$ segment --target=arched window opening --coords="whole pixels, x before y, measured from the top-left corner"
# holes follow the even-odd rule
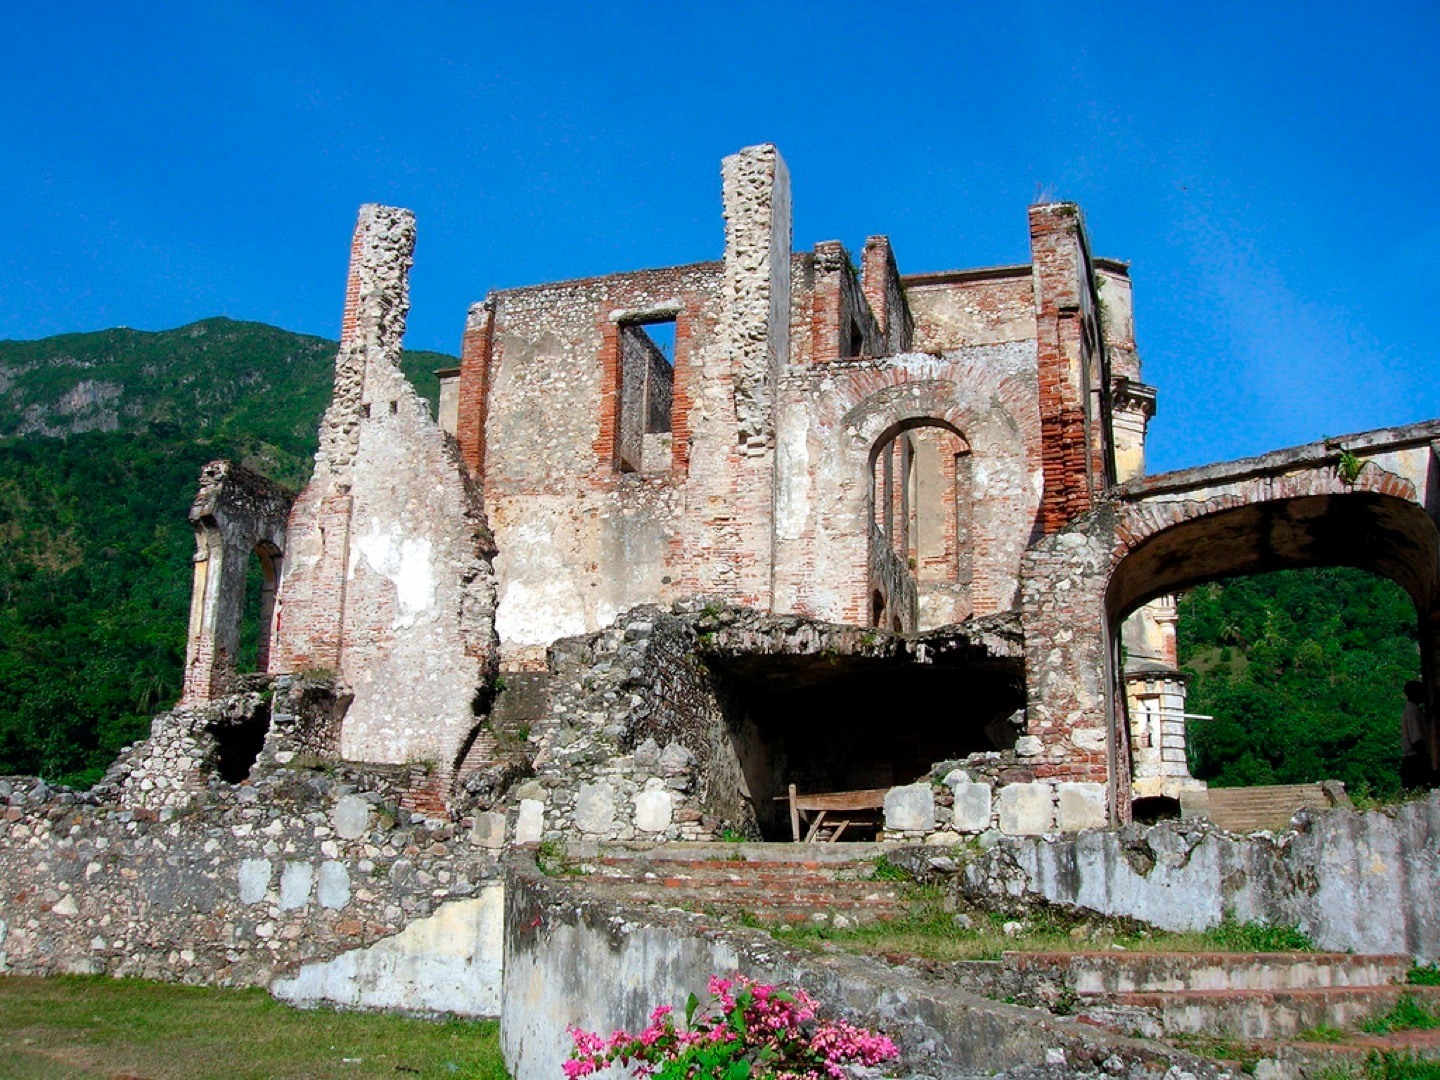
[[[262,544],[252,551],[247,561],[236,658],[236,674],[262,672],[267,671],[274,611],[277,553]]]
[[[903,633],[961,622],[972,613],[972,488],[969,445],[957,431],[939,420],[921,419],[904,423],[883,435],[872,448],[870,471],[870,587],[884,598],[884,609],[892,614]],[[873,625],[886,625],[875,608]]]

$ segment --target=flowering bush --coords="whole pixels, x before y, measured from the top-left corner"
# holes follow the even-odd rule
[[[608,1037],[571,1027],[574,1049],[563,1067],[567,1080],[576,1080],[617,1062],[632,1069],[636,1076],[670,1080],[844,1080],[843,1065],[875,1065],[898,1058],[899,1053],[892,1040],[842,1021],[817,1021],[816,1002],[802,991],[786,992],[741,976],[729,980],[717,976],[709,980],[710,1001],[702,1011],[699,1000],[692,993],[687,1004],[684,1026],[678,1028],[670,1006],[656,1007],[646,1028],[638,1032],[615,1031]]]

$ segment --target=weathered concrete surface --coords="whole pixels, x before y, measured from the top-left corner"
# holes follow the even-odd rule
[[[269,987],[275,997],[300,1005],[327,1003],[343,1006],[478,1016],[500,1016],[503,890],[499,884],[483,887],[475,897],[443,903],[431,916],[413,921],[399,933],[365,948],[348,951],[330,960],[307,964],[292,978],[279,979]]]
[[[1168,1047],[1122,1038],[1039,1011],[992,1001],[870,958],[845,955],[820,956],[781,948],[764,932],[715,928],[705,918],[678,912],[657,913],[585,895],[582,879],[548,879],[517,859],[508,867],[501,1042],[514,1080],[554,1080],[570,1048],[567,1026],[604,1031],[643,1026],[655,1005],[670,1004],[681,1010],[689,993],[703,990],[709,975],[739,971],[756,978],[806,989],[832,1013],[890,1035],[903,1050],[902,1074],[949,1078],[1010,1070],[1019,1074],[1048,1065],[1066,1075],[1101,1074],[1160,1077],[1174,1067],[1198,1077],[1218,1075],[1210,1064]]]
[[[1191,821],[1042,838],[1006,837],[960,870],[954,885],[976,899],[1040,899],[1113,915],[1134,917],[1168,930],[1195,930],[1217,925],[1223,918],[1297,927],[1323,949],[1372,954],[1402,953],[1428,963],[1440,955],[1440,794],[1382,811],[1303,811],[1296,832],[1237,836]]]

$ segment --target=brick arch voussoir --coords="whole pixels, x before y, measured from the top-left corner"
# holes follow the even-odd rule
[[[1124,505],[1115,520],[1112,563],[1116,564],[1139,546],[1154,536],[1177,525],[1198,520],[1241,507],[1318,496],[1344,496],[1359,493],[1383,494],[1415,502],[1417,495],[1414,483],[1371,462],[1364,467],[1353,483],[1346,483],[1332,468],[1312,469],[1279,475],[1250,478],[1234,490],[1206,497],[1197,492],[1197,497],[1181,501],[1140,501]]]

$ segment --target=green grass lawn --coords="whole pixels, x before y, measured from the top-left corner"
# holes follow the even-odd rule
[[[262,1080],[389,1077],[443,1077],[455,1080],[506,1080],[495,1022],[430,1021],[379,1014],[296,1009],[277,1003],[263,991],[178,986],[135,980],[77,977],[46,978],[0,977],[0,1076],[22,1080],[99,1077],[109,1080],[161,1080],[220,1077],[230,1080]]]

